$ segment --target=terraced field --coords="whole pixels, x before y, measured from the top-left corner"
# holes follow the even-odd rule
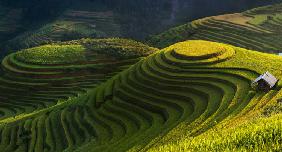
[[[4,119],[24,113],[28,113],[55,105],[62,100],[77,96],[82,93],[86,92],[86,88],[92,88],[96,86],[100,83],[106,80],[116,73],[139,61],[141,57],[148,55],[156,50],[135,41],[122,39],[102,39],[98,40],[86,39],[82,39],[82,40],[60,43],[32,48],[9,55],[2,62],[2,70],[0,78],[0,120]],[[127,56],[124,55],[126,52]]]
[[[28,22],[24,22],[22,12],[26,12],[22,9],[8,11],[0,6],[0,45],[2,52],[9,52],[51,43],[58,41],[65,41],[83,38],[128,37],[141,40],[145,39],[148,35],[169,27],[173,24],[174,20],[175,11],[165,10],[169,6],[165,6],[167,2],[156,2],[156,4],[152,4],[139,10],[138,4],[129,4],[123,11],[122,7],[114,9],[101,8],[100,10],[95,7],[95,3],[91,2],[85,2],[81,3],[77,2],[77,6],[75,6],[59,13],[60,15],[40,23],[32,25]],[[156,36],[148,39],[148,44],[156,47],[163,48],[175,43],[186,40],[202,39],[231,44],[237,46],[260,51],[277,52],[281,49],[281,43],[278,43],[281,38],[280,15],[281,4],[252,10],[243,13],[227,15],[216,17],[211,17],[200,20],[175,28]],[[179,2],[184,5],[179,8],[179,20],[175,20],[176,24],[183,23],[183,20],[187,20],[187,14],[184,10],[192,9],[194,4],[187,2]],[[23,27],[20,26],[22,21]],[[163,24],[159,28],[160,23]],[[157,5],[159,3],[162,5]]]
[[[38,29],[32,30],[19,35],[5,43],[4,48],[7,50],[15,50],[33,47],[41,45],[47,44],[58,41],[63,41],[74,40],[82,38],[97,38],[112,37],[116,37],[120,35],[120,29],[119,24],[115,23],[115,19],[113,13],[109,11],[110,12],[101,12],[85,11],[81,11],[67,10],[59,17],[55,21],[42,26]]]
[[[241,13],[230,14],[210,17],[205,18],[197,20],[192,22],[169,30],[158,35],[152,37],[148,39],[148,43],[154,46],[161,48],[166,47],[177,42],[188,40],[205,40],[219,42],[229,44],[236,46],[259,51],[271,53],[276,53],[281,52],[282,48],[282,43],[280,42],[282,39],[281,35],[282,23],[282,11],[282,4],[277,4],[251,10]]]
[[[120,26],[116,21],[114,13],[112,11],[104,12],[83,11],[78,11],[70,10],[66,12],[65,13],[61,18],[61,20],[74,22],[79,23],[86,24],[91,27],[95,29],[99,29],[96,31],[101,31],[101,35],[110,37],[114,36],[118,36],[121,35],[120,30],[121,32]]]
[[[255,52],[225,44],[203,41],[188,41],[175,44],[151,55],[141,60],[126,70],[118,74],[95,88],[96,82],[81,78],[91,88],[77,93],[77,96],[59,102],[47,108],[11,117],[6,117],[0,121],[1,140],[0,149],[4,151],[73,151],[145,151],[149,150],[164,151],[196,150],[182,145],[174,147],[166,147],[172,140],[176,142],[183,138],[189,139],[206,133],[216,126],[221,126],[226,128],[240,124],[263,111],[265,107],[275,104],[277,99],[281,97],[281,83],[268,93],[254,91],[250,86],[251,81],[261,73],[268,70],[280,79],[282,77],[282,73],[279,69],[282,65],[282,57]],[[45,62],[45,66],[26,71],[24,74],[32,74],[38,70],[45,72],[43,76],[54,77],[62,79],[53,66]],[[273,138],[262,139],[272,143],[275,150],[281,150],[281,129],[278,122],[272,124],[276,127],[273,133]],[[22,53],[14,54],[5,59],[21,61],[26,56]],[[63,61],[59,56],[46,56],[47,60],[57,64]],[[246,150],[252,150],[266,146],[263,141],[257,145],[252,145]],[[67,57],[81,58],[76,51],[71,51],[72,55]],[[45,94],[45,98],[50,97],[56,93],[49,92]],[[137,50],[149,55],[152,50]],[[63,87],[63,94],[68,93],[68,87]],[[79,46],[75,46],[79,51],[84,50]],[[30,59],[34,63],[43,61]],[[113,52],[113,49],[104,49],[108,52]],[[84,69],[83,65],[79,65],[78,69]],[[265,59],[258,62],[257,57]],[[108,47],[112,43],[103,43]],[[73,41],[71,45],[78,45]],[[82,84],[77,88],[84,88]],[[26,104],[21,107],[30,107]],[[240,146],[244,147],[244,141]],[[28,101],[24,103],[34,103]],[[65,67],[61,69],[69,69]]]

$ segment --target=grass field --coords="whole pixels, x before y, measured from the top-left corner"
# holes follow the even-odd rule
[[[226,44],[204,41],[188,41],[177,43],[161,50],[154,49],[138,42],[121,39],[98,40],[84,39],[83,40],[66,42],[29,49],[7,56],[2,64],[4,69],[3,86],[8,89],[10,80],[18,80],[10,84],[11,91],[22,90],[31,85],[33,89],[38,90],[35,95],[30,95],[27,91],[11,94],[15,100],[9,101],[1,100],[0,141],[0,149],[6,152],[41,151],[47,152],[62,151],[162,151],[225,151],[263,150],[281,151],[281,106],[278,102],[282,95],[280,82],[272,91],[266,93],[253,90],[250,85],[251,81],[265,71],[273,73],[278,79],[282,79],[282,73],[280,69],[282,65],[282,57],[248,50]],[[79,56],[72,62],[62,63],[66,57],[71,59],[75,56]],[[52,51],[55,55],[45,54],[40,50]],[[60,56],[66,49],[71,50],[68,55]],[[102,73],[103,78],[108,77],[106,82],[97,78]],[[42,54],[42,58],[32,58],[38,54]],[[80,57],[81,52],[88,54],[84,57]],[[50,58],[51,63],[41,59]],[[118,57],[118,63],[111,55]],[[86,79],[85,71],[90,72]],[[50,100],[54,99],[52,104],[47,104]]]
[[[173,44],[179,42],[186,40],[205,40],[224,43],[229,44],[236,46],[259,51],[263,52],[274,53],[278,53],[282,51],[281,35],[282,23],[281,25],[282,17],[282,11],[281,13],[282,4],[275,4],[277,5],[272,5],[258,8],[241,13],[229,14],[217,16],[209,17],[193,21],[184,25],[170,29],[164,32],[154,36],[148,38],[147,43],[151,45],[159,48],[163,48]]]

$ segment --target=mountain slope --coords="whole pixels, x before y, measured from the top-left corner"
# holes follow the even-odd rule
[[[85,92],[89,88],[93,88],[100,84],[119,72],[140,60],[141,58],[150,54],[156,51],[156,49],[132,40],[120,39],[84,39],[74,41],[59,43],[32,48],[11,54],[2,60],[2,65],[0,79],[0,115],[0,120],[24,113],[30,113],[34,111],[50,107],[61,101]]]
[[[2,0],[0,3],[0,55],[3,57],[10,52],[31,47],[47,44],[57,41],[65,41],[83,38],[95,38],[122,37],[143,40],[151,34],[156,34],[171,27],[202,17],[245,10],[255,7],[273,3],[281,0],[262,0],[256,1],[242,0],[238,1],[228,0],[223,1],[197,0],[157,0],[153,1],[147,0],[138,0],[134,2],[130,0],[82,0],[78,1],[72,0],[52,0],[44,1],[32,0],[28,1],[16,0],[12,1],[8,0]]]
[[[114,37],[122,36],[119,33],[121,32],[119,26],[114,19],[113,12],[103,12],[73,11],[69,10],[64,13],[54,21],[47,24],[35,30],[31,30],[23,33],[4,43],[4,50],[19,50],[24,48],[28,48],[42,45],[52,43],[58,41],[63,41],[74,40],[84,38],[93,38]]]
[[[161,147],[173,139],[177,143],[181,137],[189,138],[200,136],[204,133],[208,133],[214,126],[222,126],[227,128],[233,125],[242,123],[259,114],[269,106],[277,104],[276,100],[281,98],[281,84],[277,85],[274,90],[267,93],[253,91],[249,83],[262,72],[269,71],[280,79],[282,74],[279,68],[282,64],[281,57],[247,50],[229,45],[204,41],[188,41],[176,44],[155,53],[144,59],[95,88],[89,89],[84,93],[79,93],[78,97],[74,97],[62,101],[51,107],[30,113],[4,119],[0,121],[1,141],[0,149],[7,151],[59,151],[65,150],[70,151],[123,151],[127,150],[136,151]],[[275,135],[273,146],[279,149],[281,137]],[[250,145],[249,150],[256,149],[267,145]],[[259,62],[257,58],[265,58]],[[281,134],[281,130],[277,129],[278,134]],[[273,125],[280,125],[274,121]],[[273,141],[267,138],[262,140]]]
[[[282,40],[281,34],[282,24],[281,20],[282,12],[281,13],[282,4],[273,5],[257,8],[241,13],[231,14],[209,17],[193,21],[193,22],[171,29],[158,35],[152,37],[148,39],[148,43],[157,47],[163,48],[172,44],[178,42],[185,40],[190,40],[199,39],[220,42],[246,48],[265,52],[274,53],[280,52],[282,47],[281,38]]]

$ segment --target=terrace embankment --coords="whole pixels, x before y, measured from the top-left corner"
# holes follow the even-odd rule
[[[224,44],[204,41],[187,41],[170,46],[147,57],[93,89],[89,89],[75,97],[70,98],[48,108],[29,114],[23,114],[11,119],[5,119],[1,121],[1,149],[8,151],[60,151],[64,150],[89,151],[104,151],[147,150],[152,147],[161,145],[168,142],[172,139],[179,139],[183,137],[196,137],[206,132],[221,122],[226,126],[255,114],[273,101],[280,97],[279,86],[268,93],[256,92],[251,89],[250,82],[266,69],[275,74],[279,79],[282,74],[271,66],[275,63],[278,67],[282,65],[281,58]],[[257,61],[258,56],[268,59],[267,63]]]

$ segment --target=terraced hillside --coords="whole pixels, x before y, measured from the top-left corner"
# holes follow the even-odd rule
[[[88,151],[144,151],[148,150],[163,151],[199,150],[201,145],[190,146],[185,147],[182,141],[179,146],[169,147],[171,143],[176,143],[182,139],[192,139],[209,132],[218,125],[227,128],[237,125],[254,118],[266,108],[277,104],[276,100],[281,97],[281,83],[268,93],[253,91],[249,83],[262,72],[269,71],[280,79],[282,75],[280,68],[282,64],[282,58],[277,56],[252,51],[223,44],[204,41],[189,41],[176,44],[155,53],[144,59],[95,88],[77,94],[78,96],[63,100],[55,105],[26,114],[24,113],[13,118],[9,117],[0,121],[1,140],[0,149],[7,152],[12,151]],[[260,134],[252,134],[256,143],[240,141],[240,145],[230,142],[232,150],[243,148],[250,150],[266,149],[281,150],[281,122],[281,117],[276,116],[271,124],[274,128],[270,128],[271,138],[261,138]],[[63,62],[58,57],[50,56],[54,62]],[[18,60],[25,58],[25,54],[18,54]],[[216,149],[203,149],[217,151],[219,147],[212,147]],[[261,131],[259,127],[252,131]],[[258,61],[259,56],[265,60]],[[49,92],[46,97],[54,95]],[[220,150],[228,150],[229,146],[224,148]],[[28,60],[35,62],[39,61],[32,59]],[[59,72],[52,74],[56,75],[60,76]],[[41,67],[40,70],[46,69]]]
[[[257,8],[241,13],[230,14],[210,17],[205,18],[193,21],[193,22],[171,29],[158,35],[152,37],[148,39],[148,43],[154,46],[161,48],[165,47],[180,41],[189,40],[195,40],[199,39],[224,43],[229,44],[236,46],[259,51],[273,53],[281,52],[282,48],[282,43],[280,42],[282,38],[281,34],[282,26],[282,4],[273,5]]]
[[[95,38],[108,37],[119,36],[120,28],[119,30],[119,25],[115,22],[114,17],[112,12],[100,12],[78,11],[68,10],[59,17],[54,22],[46,24],[38,29],[34,30],[28,31],[12,39],[5,43],[5,49],[11,50],[15,50],[20,49],[33,47],[58,41],[62,41],[73,40],[83,38]]]
[[[0,120],[4,119],[24,113],[25,114],[52,106],[59,102],[86,92],[87,88],[92,88],[111,77],[116,73],[139,61],[142,57],[146,56],[156,50],[140,43],[131,40],[119,39],[84,39],[80,40],[48,45],[32,48],[8,55],[2,62],[2,70],[0,78]]]
[[[122,37],[143,40],[149,35],[158,33],[169,28],[203,16],[208,16],[217,14],[221,14],[225,12],[233,12],[268,4],[272,4],[281,0],[260,0],[254,1],[242,0],[238,3],[231,0],[226,0],[223,2],[219,2],[207,0],[200,1],[198,0],[166,0],[144,1],[133,2],[129,0],[124,1],[106,0],[84,0],[80,1],[70,0],[57,0],[41,1],[1,0],[0,5],[0,57],[5,56],[10,52],[22,49],[51,43],[55,41],[65,41],[83,38],[93,38]]]

